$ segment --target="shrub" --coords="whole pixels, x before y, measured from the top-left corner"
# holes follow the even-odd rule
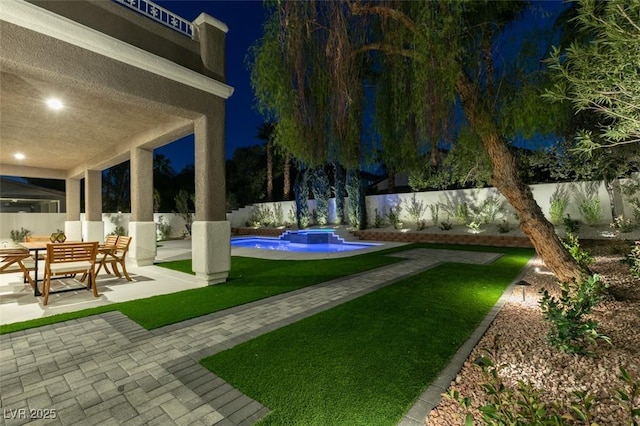
[[[166,240],[170,234],[171,230],[171,227],[169,223],[165,222],[164,222],[162,214],[160,217],[159,215],[159,222],[156,223],[156,237],[157,241],[159,241]]]
[[[374,228],[381,228],[383,225],[383,219],[379,212],[377,208],[375,208],[374,211]]]
[[[452,224],[449,222],[441,222],[440,227],[438,227],[442,230],[447,231],[452,229]]]
[[[430,204],[428,205],[431,215],[432,222],[434,225],[438,223],[439,213],[439,207],[440,207],[438,203],[434,203],[436,204]]]
[[[635,277],[640,278],[640,241],[636,241],[634,246],[630,253],[626,256],[625,261],[629,266],[630,273]]]
[[[251,226],[257,226],[255,227],[264,226],[268,226],[274,224],[275,219],[273,211],[269,207],[265,205],[258,205],[253,207],[248,221]]]
[[[114,231],[111,232],[106,235],[109,235],[126,236],[127,233],[126,232],[125,228],[122,226],[116,226],[114,230]]]
[[[19,243],[24,241],[26,236],[27,236],[31,235],[31,231],[22,227],[21,226],[20,230],[11,230],[10,233],[11,238],[14,243]]]
[[[610,338],[598,332],[598,323],[594,320],[585,318],[602,299],[606,288],[599,275],[595,274],[577,283],[560,283],[561,295],[559,300],[550,295],[546,289],[541,290],[542,297],[539,303],[545,320],[550,323],[551,329],[547,337],[550,344],[563,352],[575,354],[590,354],[589,347],[595,345],[598,339],[610,343]]]
[[[590,252],[581,248],[580,246],[578,237],[572,233],[568,232],[565,238],[561,240],[563,245],[568,250],[570,254],[578,264],[581,268],[586,269],[594,262],[594,258]]]
[[[623,367],[621,365],[620,370],[620,378],[624,384],[622,389],[615,389],[615,394],[614,398],[629,416],[629,420],[628,424],[635,426],[639,424],[638,420],[640,420],[640,406],[637,401],[640,401],[640,378],[636,377]]]
[[[506,233],[510,232],[511,228],[511,225],[505,220],[504,220],[499,224],[497,225],[498,231],[501,233]]]
[[[454,216],[460,225],[461,224],[466,224],[468,221],[469,215],[469,211],[468,206],[466,202],[458,203],[455,207]]]
[[[495,222],[497,215],[504,210],[503,202],[499,201],[500,200],[496,197],[491,196],[484,200],[479,210],[479,217],[482,222],[483,223],[487,224]]]
[[[632,212],[635,219],[636,223],[640,224],[640,180],[637,178],[630,180],[622,185],[622,190],[623,196],[628,205],[632,208]]]
[[[287,222],[285,222],[285,225],[288,226],[296,222],[296,208],[295,203],[289,210],[287,217]]]
[[[571,233],[574,234],[578,232],[580,227],[580,225],[579,221],[571,219],[570,215],[567,215],[563,220],[567,233]]]
[[[600,222],[602,214],[600,208],[600,199],[597,197],[589,197],[591,198],[586,198],[579,204],[579,209],[586,223],[590,225],[596,225]]]
[[[273,208],[274,227],[275,226],[281,226],[285,225],[283,209],[282,210],[282,205],[279,203],[274,203]]]
[[[187,229],[190,234],[193,218],[193,214],[190,212],[189,203],[190,200],[192,204],[195,204],[195,194],[191,193],[190,195],[186,190],[180,190],[176,196],[174,197],[177,213],[184,221]]]
[[[481,222],[479,222],[474,220],[467,224],[467,228],[473,233],[476,234],[481,232]]]
[[[400,222],[400,214],[402,210],[402,206],[401,205],[397,205],[394,209],[394,207],[390,207],[387,217],[390,223],[394,228],[395,229],[401,229],[402,227],[402,222]]]
[[[414,193],[411,201],[406,201],[407,207],[406,206],[407,212],[412,222],[416,224],[416,229],[420,229],[420,222],[422,221],[422,217],[425,212],[427,208],[422,200],[418,201]]]
[[[635,227],[634,223],[629,219],[624,219],[624,215],[620,215],[614,218],[614,222],[610,224],[611,228],[618,230],[623,233],[628,233],[633,231]]]
[[[561,223],[563,219],[564,213],[568,205],[569,199],[567,188],[557,185],[555,190],[552,194],[550,198],[550,204],[549,213],[551,222],[555,225],[557,225]]]

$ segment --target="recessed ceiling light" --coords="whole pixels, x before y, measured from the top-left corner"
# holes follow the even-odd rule
[[[61,100],[57,98],[50,98],[46,100],[46,102],[47,106],[51,109],[56,110],[61,110],[64,106]]]
[[[25,155],[22,153],[16,153],[15,155],[14,153],[14,158],[18,160],[22,160],[25,159]]]

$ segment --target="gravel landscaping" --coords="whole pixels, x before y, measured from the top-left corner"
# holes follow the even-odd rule
[[[493,353],[494,362],[500,366],[499,374],[507,386],[516,389],[518,380],[530,383],[534,388],[542,390],[545,402],[564,401],[568,404],[573,400],[573,391],[589,391],[597,397],[592,410],[593,422],[604,425],[617,425],[628,424],[628,418],[614,398],[616,388],[622,390],[623,384],[619,378],[619,367],[623,366],[640,378],[640,281],[629,273],[627,266],[620,261],[624,258],[614,246],[623,242],[610,242],[593,247],[586,247],[596,256],[592,271],[601,275],[608,284],[610,296],[594,310],[592,317],[600,323],[600,331],[612,338],[612,346],[599,342],[593,357],[564,354],[549,346],[545,338],[550,327],[543,319],[538,303],[540,298],[539,291],[544,287],[557,296],[559,292],[553,275],[548,272],[538,257],[523,278],[533,285],[526,287],[526,301],[522,300],[522,287],[517,287],[485,335],[468,358],[451,386],[463,396],[471,398],[472,412],[477,424],[481,424],[481,414],[477,409],[487,401],[487,395],[481,385],[485,381],[481,369],[473,362],[488,349]],[[444,398],[425,421],[429,425],[446,425],[463,424],[466,411],[450,399]],[[636,401],[636,406],[640,406],[640,401]]]

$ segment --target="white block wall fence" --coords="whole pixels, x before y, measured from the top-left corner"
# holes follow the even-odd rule
[[[366,198],[367,211],[369,223],[373,223],[376,208],[380,216],[384,217],[390,208],[401,204],[403,208],[400,214],[400,221],[410,222],[406,207],[415,195],[417,202],[423,201],[425,205],[429,204],[465,202],[469,205],[481,205],[483,201],[490,197],[496,197],[504,202],[505,209],[496,217],[496,221],[506,220],[513,225],[518,224],[512,210],[504,198],[494,187],[445,191],[432,191],[411,193],[371,195]],[[0,247],[11,242],[10,234],[11,230],[23,228],[30,230],[33,235],[47,235],[59,229],[64,230],[65,224],[65,213],[0,213]],[[531,185],[534,198],[549,219],[550,197],[558,187],[567,189],[571,197],[565,215],[569,214],[573,219],[583,220],[578,208],[580,188],[584,188],[589,182],[580,182],[576,183],[542,184]],[[255,207],[267,207],[273,210],[275,205],[281,205],[285,220],[296,206],[294,201],[258,203],[253,206],[247,206],[227,214],[227,219],[231,224],[231,228],[244,227]],[[168,223],[171,227],[170,238],[180,238],[186,229],[184,220],[175,213],[154,213],[154,221]],[[118,225],[128,229],[130,213],[102,213],[105,235],[114,231]],[[603,182],[594,182],[597,186],[597,193],[600,200],[601,224],[608,224],[612,222],[609,196]],[[331,199],[329,206],[329,223],[335,223],[335,199]],[[631,206],[624,204],[624,214],[625,218],[633,218]],[[315,210],[315,200],[309,200],[309,211]],[[440,222],[448,218],[441,208],[439,218]],[[432,219],[428,209],[424,215],[424,219]],[[80,220],[84,220],[83,214]]]

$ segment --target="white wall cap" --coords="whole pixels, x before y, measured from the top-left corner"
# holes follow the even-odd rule
[[[221,21],[203,12],[193,21],[193,25],[199,25],[203,23],[206,23],[219,29],[225,33],[227,33],[229,29],[227,25]]]

